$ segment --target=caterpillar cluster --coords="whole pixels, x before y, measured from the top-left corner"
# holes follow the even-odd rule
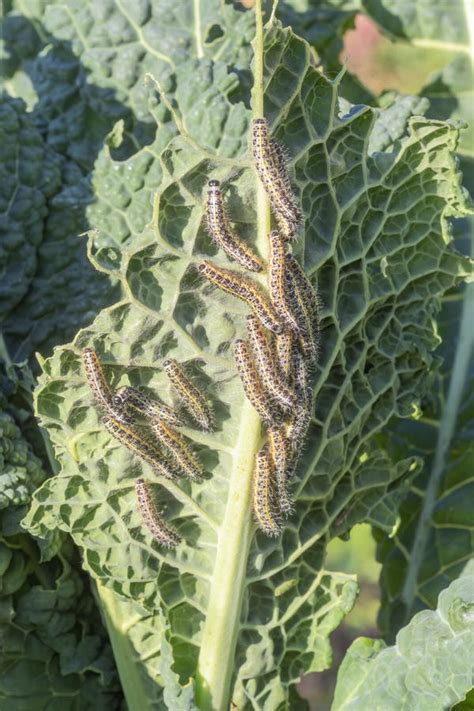
[[[247,303],[252,312],[247,318],[247,339],[238,339],[234,345],[234,360],[244,391],[266,428],[266,439],[256,458],[253,488],[253,508],[257,526],[270,537],[281,533],[284,520],[290,515],[293,507],[289,488],[312,416],[312,390],[310,384],[310,373],[317,360],[319,335],[319,302],[317,294],[299,263],[287,248],[287,243],[295,240],[301,220],[301,212],[292,191],[283,150],[270,136],[266,119],[255,119],[253,126],[252,145],[256,169],[270,202],[278,227],[269,233],[269,262],[265,266],[231,229],[222,204],[222,198],[217,181],[210,181],[207,206],[208,229],[215,242],[233,259],[250,271],[267,270],[268,295],[248,276],[219,266],[209,261],[203,261],[198,267],[199,272],[214,285]]]
[[[176,479],[180,474],[193,481],[201,481],[204,472],[201,464],[193,452],[189,443],[176,428],[183,424],[180,414],[173,408],[133,387],[127,386],[114,391],[107,382],[102,364],[95,350],[89,347],[83,349],[82,356],[87,380],[102,415],[102,421],[107,431],[116,439],[153,468],[155,473],[167,479]],[[208,404],[198,388],[193,384],[182,365],[172,358],[164,362],[164,369],[182,404],[194,421],[203,429],[212,430],[212,414]],[[181,539],[176,531],[167,526],[159,515],[148,485],[140,478],[136,483],[137,502],[143,521],[158,543],[167,547],[175,547]]]

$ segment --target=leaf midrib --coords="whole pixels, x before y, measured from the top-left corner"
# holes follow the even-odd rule
[[[241,413],[238,438],[233,453],[233,462],[223,523],[219,530],[214,570],[208,604],[207,616],[203,631],[196,680],[196,704],[203,711],[226,711],[229,706],[230,687],[235,667],[235,649],[240,628],[242,603],[247,582],[247,560],[255,527],[252,521],[252,484],[255,455],[261,443],[261,422],[253,407],[245,399]],[[252,109],[254,117],[263,116],[263,29],[261,1],[256,0],[255,6],[256,20],[256,35],[254,43],[254,88],[252,94]],[[268,253],[268,234],[270,222],[269,204],[261,184],[256,180],[257,247],[264,260]]]

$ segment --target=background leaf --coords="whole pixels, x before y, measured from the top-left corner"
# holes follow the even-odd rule
[[[351,646],[339,670],[333,711],[356,711],[367,707],[389,711],[414,709],[441,711],[462,700],[471,687],[474,669],[471,651],[474,641],[473,605],[474,576],[466,574],[453,582],[440,594],[436,611],[420,611],[397,635],[394,647],[386,647],[382,641],[359,637]]]
[[[93,270],[87,260],[85,240],[77,236],[92,227],[101,229],[101,244],[125,240],[134,232],[143,230],[152,217],[152,194],[162,179],[154,159],[175,132],[166,107],[149,100],[150,90],[143,81],[147,71],[159,77],[164,89],[173,97],[180,65],[186,65],[186,72],[197,71],[193,61],[206,68],[211,58],[219,56],[221,76],[229,62],[240,78],[243,96],[249,89],[250,40],[253,33],[253,16],[213,0],[203,3],[198,14],[192,1],[172,6],[165,0],[125,7],[124,3],[69,2],[10,3],[4,22],[5,56],[2,62],[5,89],[13,96],[22,95],[28,102],[28,113],[23,120],[36,129],[62,183],[49,182],[46,193],[32,211],[21,202],[14,218],[27,224],[35,217],[35,230],[17,238],[29,253],[25,265],[27,280],[23,281],[23,293],[15,292],[16,298],[2,328],[14,361],[22,361],[37,351],[50,355],[53,346],[72,338],[80,327],[89,324],[102,307],[117,300],[119,293],[113,273],[106,276]],[[103,176],[99,167],[91,186],[92,170],[103,149],[110,168],[110,151],[102,145],[118,121],[123,123],[123,140],[112,152],[117,168]],[[200,120],[195,123],[202,137]],[[31,176],[37,158],[29,168]],[[237,90],[228,85],[224,91]]]
[[[110,647],[85,575],[78,571],[77,551],[65,537],[54,532],[49,547],[41,546],[19,526],[33,492],[46,477],[47,473],[23,433],[25,426],[24,411],[17,406],[21,381],[10,377],[2,362],[1,370],[0,415],[0,634],[2,652],[0,663],[0,701],[2,709],[10,711],[52,708],[59,704],[68,709],[90,707],[101,709],[120,709],[121,694]]]
[[[474,374],[472,330],[470,326],[474,289],[469,285],[463,302],[461,295],[445,302],[440,324],[443,341],[443,366],[432,392],[423,403],[423,415],[417,420],[408,420],[398,424],[394,429],[395,457],[408,449],[424,459],[423,473],[414,481],[409,495],[400,508],[401,523],[395,536],[390,539],[377,533],[379,541],[378,556],[383,563],[382,580],[382,609],[379,621],[383,632],[392,638],[397,630],[416,612],[424,607],[434,607],[437,595],[451,580],[455,579],[472,555],[472,538],[474,530],[474,518],[468,503],[472,496],[474,454],[472,439],[474,418],[472,388]]]

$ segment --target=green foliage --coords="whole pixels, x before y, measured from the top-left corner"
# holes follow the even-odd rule
[[[395,468],[374,437],[393,415],[408,416],[429,384],[430,350],[438,343],[433,323],[438,297],[467,271],[462,258],[449,249],[445,217],[465,209],[452,154],[458,140],[456,127],[422,118],[413,119],[394,152],[369,156],[366,147],[372,134],[374,112],[364,107],[338,113],[337,85],[312,68],[307,44],[275,24],[268,29],[265,42],[266,91],[265,112],[291,156],[296,185],[306,217],[304,251],[306,269],[318,282],[324,305],[322,351],[316,383],[317,411],[296,483],[296,511],[280,541],[269,541],[254,532],[248,503],[253,457],[259,442],[257,419],[243,399],[227,349],[243,326],[244,311],[232,299],[212,292],[198,279],[193,267],[203,254],[215,254],[203,230],[203,200],[208,177],[232,178],[230,210],[245,234],[255,222],[264,236],[257,245],[265,249],[265,216],[255,211],[255,177],[245,155],[249,115],[240,104],[228,113],[242,118],[232,124],[231,140],[213,141],[214,125],[203,125],[200,113],[183,117],[187,132],[171,141],[158,158],[162,180],[155,200],[154,224],[123,247],[106,252],[92,238],[91,253],[98,249],[102,268],[112,272],[103,256],[114,256],[113,274],[122,283],[123,300],[100,314],[92,325],[45,362],[37,395],[37,410],[52,439],[62,471],[39,488],[27,520],[31,531],[43,536],[56,527],[69,532],[83,552],[85,568],[104,586],[162,616],[164,627],[156,632],[182,685],[198,671],[197,703],[207,704],[202,679],[221,679],[217,697],[225,703],[229,683],[236,703],[246,698],[260,708],[275,708],[285,702],[302,669],[317,670],[330,664],[329,634],[353,604],[354,581],[323,569],[325,543],[363,519],[390,531],[395,525],[399,501],[417,466],[413,459],[401,460]],[[204,484],[157,482],[155,495],[186,541],[176,552],[161,551],[141,528],[133,502],[133,480],[140,469],[153,481],[152,471],[111,440],[100,424],[81,370],[79,348],[93,343],[105,362],[111,385],[144,384],[160,393],[168,392],[160,361],[169,354],[192,365],[195,376],[214,402],[219,427],[212,437],[189,429],[210,475]],[[164,676],[165,695],[171,693]]]
[[[18,382],[2,370],[2,391],[0,395],[0,635],[2,650],[0,665],[0,705],[6,711],[24,709],[57,708],[79,709],[89,705],[95,709],[119,709],[120,695],[112,654],[87,583],[71,564],[77,565],[77,554],[69,542],[56,540],[56,551],[43,549],[43,561],[37,543],[19,526],[33,492],[48,476],[11,413],[20,413],[15,402],[18,392]]]
[[[20,182],[23,191],[10,206],[6,198],[8,239],[0,257],[11,283],[3,329],[10,351],[17,362],[29,357],[37,350],[49,354],[53,346],[74,336],[78,329],[91,321],[103,305],[112,303],[120,296],[115,278],[95,271],[87,261],[85,240],[77,236],[93,226],[101,230],[100,244],[121,243],[149,223],[152,214],[151,197],[161,178],[156,158],[175,132],[167,108],[150,99],[143,78],[148,71],[154,74],[172,97],[180,74],[187,77],[198,69],[214,86],[214,92],[240,92],[234,81],[224,77],[228,62],[239,75],[244,94],[249,85],[250,42],[253,32],[253,15],[237,11],[214,0],[206,2],[200,22],[200,34],[194,30],[193,3],[176,4],[171,10],[168,0],[139,3],[127,9],[113,3],[28,3],[15,2],[4,20],[5,58],[2,62],[5,85],[12,96],[25,96],[30,112],[20,103],[15,104],[17,117],[12,126],[10,98],[1,98],[0,110],[0,135],[9,173],[7,196],[15,187],[13,182]],[[25,139],[39,143],[28,166],[22,162],[9,171],[15,145]],[[122,140],[112,150],[117,170],[110,170],[110,149],[103,142],[119,120],[124,123]],[[220,121],[225,120],[225,113],[216,111],[215,96],[213,106],[207,106],[201,119],[216,115],[215,136],[220,134]],[[43,152],[45,157],[46,175],[31,185]],[[10,250],[24,248],[24,261],[12,259]],[[108,169],[100,170],[103,153]],[[97,158],[98,164],[91,186],[92,171]],[[209,64],[213,57],[220,57],[215,65]],[[213,71],[221,76],[214,83]]]
[[[464,698],[471,688],[474,671],[472,652],[474,644],[474,575],[466,574],[453,582],[440,594],[435,612],[426,610],[415,615],[408,625],[398,632],[395,645],[388,648],[382,641],[359,637],[351,646],[339,669],[337,686],[332,711],[357,711],[368,707],[377,711],[408,711],[412,709],[419,711],[443,711]]]
[[[1,708],[117,708],[122,701],[108,644],[81,564],[91,576],[130,710],[215,708],[296,709],[304,707],[294,688],[302,672],[322,670],[331,664],[330,635],[352,607],[358,587],[353,577],[325,569],[326,544],[364,520],[377,528],[384,565],[384,626],[394,631],[424,604],[434,605],[437,592],[457,574],[469,551],[469,524],[458,495],[470,487],[464,440],[458,441],[446,468],[425,544],[437,557],[417,553],[412,597],[400,616],[397,556],[413,542],[412,522],[423,504],[426,469],[420,474],[421,459],[433,456],[416,432],[412,449],[401,425],[395,442],[383,435],[392,420],[421,412],[439,416],[438,399],[429,395],[445,377],[436,375],[437,316],[441,299],[469,272],[468,262],[450,248],[449,218],[468,214],[455,158],[460,127],[436,118],[462,118],[466,109],[457,91],[469,82],[467,72],[446,71],[432,82],[432,109],[421,98],[401,97],[377,110],[348,103],[374,100],[351,76],[337,76],[342,35],[352,24],[358,3],[281,2],[277,13],[315,44],[327,75],[318,71],[310,45],[273,21],[265,34],[265,96],[250,94],[255,14],[222,2],[40,2],[27,4],[13,0],[5,21],[5,93],[0,102],[2,205],[3,330],[16,360],[63,343],[42,365],[35,406],[54,447],[56,475],[47,479],[45,450],[17,398],[2,401],[0,416],[0,633],[5,656],[0,665]],[[315,383],[316,411],[295,484],[296,510],[280,540],[270,541],[256,531],[249,512],[253,458],[261,440],[259,421],[243,396],[228,348],[243,332],[245,308],[202,283],[194,267],[203,255],[223,260],[205,233],[203,208],[208,178],[223,180],[230,212],[240,232],[265,255],[268,217],[247,152],[250,115],[262,101],[276,135],[289,150],[293,180],[305,215],[305,227],[296,249],[323,300],[322,350]],[[94,344],[103,360],[112,386],[142,384],[169,398],[161,362],[169,354],[184,362],[213,403],[218,427],[212,435],[188,429],[208,474],[203,484],[163,482],[105,432],[83,377],[79,348]],[[139,473],[152,482],[159,506],[185,538],[174,552],[160,550],[143,528],[135,508],[133,482]],[[89,228],[89,265],[81,233]],[[19,524],[33,495],[31,507],[22,529]],[[470,416],[467,401],[457,423]],[[448,542],[437,531],[448,525]]]
[[[59,167],[52,151],[48,150],[39,131],[35,127],[30,115],[26,113],[24,103],[20,100],[5,96],[0,103],[0,134],[2,198],[2,219],[0,225],[2,245],[1,254],[2,272],[3,272],[0,316],[2,320],[14,309],[24,296],[28,289],[37,267],[37,255],[43,236],[44,222],[47,198],[57,190],[60,180]],[[22,260],[18,259],[18,250],[22,251]]]
[[[286,0],[278,3],[277,16],[283,24],[289,26],[299,35],[308,41],[316,50],[325,72],[331,78],[335,77],[341,70],[341,54],[343,50],[343,39],[345,32],[354,28],[355,18],[360,8],[359,0]],[[351,73],[346,71],[340,82],[340,94],[353,103],[371,104],[374,100],[372,93]]]
[[[382,579],[382,607],[379,622],[384,633],[391,639],[400,627],[407,623],[413,614],[424,607],[434,607],[438,594],[458,575],[473,553],[474,519],[470,503],[473,492],[474,451],[472,446],[474,415],[473,386],[474,382],[473,345],[471,322],[474,291],[472,285],[467,285],[464,302],[461,293],[457,298],[446,299],[439,324],[444,346],[439,350],[444,360],[432,390],[422,403],[423,414],[419,419],[402,421],[393,427],[394,459],[409,451],[423,459],[425,469],[413,482],[409,494],[400,507],[400,524],[395,535],[390,538],[376,533],[379,542],[378,557],[383,562]]]
[[[423,12],[423,0],[418,0],[414,3],[410,0],[361,0],[360,7],[381,26],[385,32],[396,38],[417,41],[430,40],[435,44],[443,45],[449,42],[459,46],[460,50],[469,48],[469,30],[466,20],[466,12],[469,7],[460,0],[455,0],[448,5],[440,3],[433,6],[429,12]]]

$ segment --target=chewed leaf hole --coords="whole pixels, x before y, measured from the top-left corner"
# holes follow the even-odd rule
[[[221,26],[217,24],[213,24],[208,30],[204,44],[207,45],[211,44],[217,40],[224,36],[224,32]]]

